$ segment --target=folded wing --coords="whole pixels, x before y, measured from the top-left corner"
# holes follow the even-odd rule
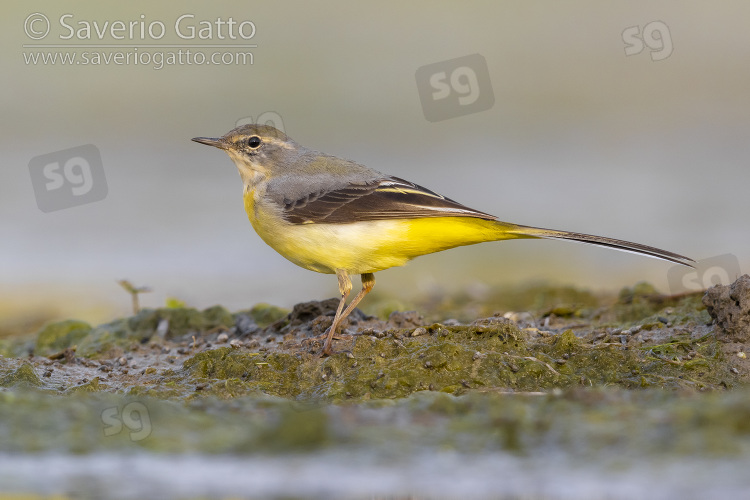
[[[434,217],[472,217],[495,221],[494,216],[470,208],[416,184],[396,177],[388,177],[368,184],[347,186],[339,189],[318,193],[313,193],[297,200],[285,202],[284,213],[287,221],[294,224],[326,223],[333,224],[340,224],[364,221]]]

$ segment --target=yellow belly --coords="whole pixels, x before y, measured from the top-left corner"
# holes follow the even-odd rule
[[[337,269],[344,269],[350,274],[370,273],[401,265],[418,256],[464,245],[519,237],[505,232],[511,226],[500,222],[468,217],[450,217],[367,221],[348,224],[289,224],[280,217],[279,211],[252,196],[249,192],[245,197],[245,206],[249,219],[259,236],[270,246],[287,259],[304,268],[321,273],[334,274]]]

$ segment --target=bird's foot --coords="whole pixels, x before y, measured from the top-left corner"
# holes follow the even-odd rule
[[[349,340],[355,338],[355,335],[341,333],[335,334],[329,339],[328,337],[330,329],[329,327],[323,334],[316,337],[312,337],[307,340],[312,341],[318,341],[325,340],[324,346],[322,351],[321,356],[322,357],[330,356],[337,353],[333,349],[333,340]]]

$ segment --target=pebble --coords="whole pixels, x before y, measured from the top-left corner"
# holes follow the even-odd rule
[[[515,312],[511,311],[504,313],[503,317],[510,320],[519,325],[523,324],[525,326],[535,326],[535,321],[532,315],[528,312]]]
[[[124,366],[127,365],[128,362],[126,357],[123,356],[118,359],[118,363],[120,366]]]
[[[417,328],[411,332],[411,337],[415,337],[425,335],[429,332],[423,327],[419,327]]]
[[[164,339],[166,336],[168,332],[169,328],[169,320],[167,319],[161,319],[157,326],[156,333],[157,337]]]
[[[638,325],[627,329],[623,329],[620,333],[623,335],[632,335],[637,333],[641,330],[642,326],[643,325]]]
[[[234,339],[230,341],[229,344],[232,348],[238,348],[242,346],[242,342],[238,339]]]
[[[261,330],[254,321],[253,319],[246,315],[238,315],[236,322],[236,330],[242,335],[246,336],[254,334]]]
[[[217,342],[219,343],[223,343],[227,342],[229,337],[227,333],[222,333],[217,336]]]

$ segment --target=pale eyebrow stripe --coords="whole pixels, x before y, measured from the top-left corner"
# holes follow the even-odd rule
[[[264,137],[262,141],[271,144],[288,149],[295,149],[295,147],[287,142],[282,140],[280,140],[273,138],[268,137]]]

